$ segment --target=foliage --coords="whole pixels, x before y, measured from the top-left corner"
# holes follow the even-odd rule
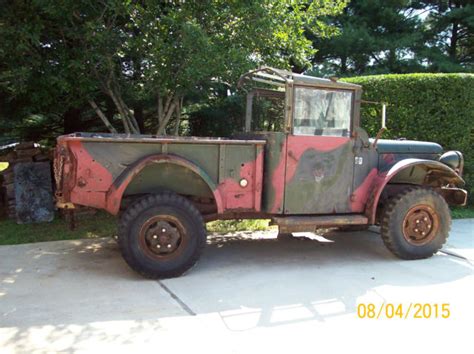
[[[411,1],[405,0],[352,0],[340,15],[328,18],[328,22],[339,29],[339,33],[332,38],[314,38],[315,47],[319,49],[314,58],[314,63],[324,71],[338,75],[359,74],[372,72],[385,73],[404,71],[410,63],[403,58],[405,53],[413,43],[419,40],[420,35],[417,31],[418,19],[404,14],[411,7]]]
[[[227,233],[239,231],[264,231],[269,230],[269,220],[262,219],[250,220],[241,220],[238,219],[234,220],[219,220],[207,223],[206,228],[208,232],[223,233]]]
[[[234,81],[242,72],[261,64],[306,67],[313,52],[311,43],[304,34],[310,32],[316,37],[330,35],[329,27],[319,17],[339,13],[345,4],[345,0],[293,1],[240,1],[208,0],[201,1],[119,0],[95,0],[67,1],[36,0],[30,2],[16,1],[4,2],[0,14],[0,103],[5,103],[9,109],[0,118],[6,120],[12,116],[19,117],[19,121],[9,127],[21,126],[29,116],[36,115],[43,126],[55,120],[60,122],[67,119],[67,113],[73,110],[95,112],[110,131],[165,133],[174,116],[174,132],[178,133],[182,107],[190,97],[207,98],[214,90]],[[73,122],[82,114],[76,112]],[[123,128],[117,126],[121,121]]]
[[[317,74],[343,76],[395,73],[430,72],[462,72],[474,70],[474,4],[468,0],[352,0],[342,13],[335,16],[328,16],[325,22],[337,28],[337,34],[331,38],[318,37],[314,38],[309,37],[318,51],[313,59],[314,67],[312,73]]]
[[[472,207],[460,207],[452,208],[451,210],[452,218],[455,219],[466,219],[470,218],[474,219],[474,207],[470,206]]]
[[[445,150],[460,150],[465,157],[464,176],[471,196],[470,203],[473,204],[474,186],[474,74],[408,74],[406,75],[388,75],[357,77],[344,80],[362,85],[364,90],[363,99],[373,101],[388,102],[387,113],[387,123],[388,131],[382,136],[386,138],[402,138],[437,142],[443,146]],[[380,108],[373,105],[363,105],[362,112],[362,124],[368,131],[370,135],[374,136],[380,127]]]
[[[428,45],[416,49],[419,57],[427,59],[434,70],[442,72],[465,71],[465,70],[474,71],[474,4],[468,0],[422,0],[416,2],[421,7],[429,11],[428,15],[423,23],[421,28],[425,40]]]
[[[244,127],[246,100],[245,95],[237,94],[223,99],[212,100],[209,104],[199,106],[189,114],[190,134],[194,136],[214,136],[229,137],[242,132]],[[252,129],[258,131],[282,131],[283,127],[283,100],[271,100],[264,98],[254,98],[252,113]]]
[[[229,137],[236,133],[244,131],[243,130],[245,111],[245,100],[243,96],[235,95],[224,99],[214,100],[207,105],[196,106],[194,111],[190,113],[189,117],[190,133],[193,136],[204,136]]]

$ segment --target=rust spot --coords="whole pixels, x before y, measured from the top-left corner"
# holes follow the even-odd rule
[[[77,185],[81,188],[85,187],[87,184],[86,180],[82,177],[81,176],[78,180],[78,181]]]

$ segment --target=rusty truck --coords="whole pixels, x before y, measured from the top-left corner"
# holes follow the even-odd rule
[[[133,270],[149,278],[178,277],[196,263],[206,243],[206,222],[221,219],[267,218],[277,225],[280,233],[312,231],[320,227],[364,227],[378,224],[383,242],[392,253],[403,259],[418,259],[430,257],[440,249],[448,237],[451,223],[449,205],[465,205],[468,193],[462,189],[463,155],[457,151],[444,152],[437,143],[402,140],[387,140],[379,138],[385,127],[385,105],[381,106],[382,119],[380,132],[373,140],[360,126],[361,87],[355,84],[309,76],[275,68],[262,67],[242,75],[237,85],[246,92],[246,110],[242,122],[242,132],[228,138],[182,137],[85,133],[75,133],[58,137],[55,158],[56,197],[58,208],[74,208],[78,205],[102,209],[118,217],[118,243],[124,259]],[[277,129],[254,129],[252,110],[257,99],[279,100],[281,121]]]

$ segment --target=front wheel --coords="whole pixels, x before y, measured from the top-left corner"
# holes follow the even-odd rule
[[[444,198],[433,190],[421,187],[414,187],[405,190],[392,198],[386,207],[382,217],[381,228],[382,239],[389,250],[398,257],[404,259],[417,259],[428,258],[437,252],[447,240],[449,234],[451,223],[451,218],[448,206]]]
[[[163,192],[163,193],[147,196],[130,205],[121,216],[119,227],[119,244],[122,255],[129,266],[138,273],[148,278],[166,278],[179,276],[192,267],[197,261],[205,245],[206,239],[206,232],[202,217],[193,204],[183,197],[171,192]]]

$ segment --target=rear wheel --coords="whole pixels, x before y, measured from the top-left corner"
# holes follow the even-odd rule
[[[197,261],[203,249],[206,239],[206,233],[203,220],[198,210],[185,198],[170,192],[164,192],[159,194],[144,197],[134,203],[121,214],[119,229],[119,244],[123,258],[132,269],[144,276],[150,278],[166,278],[179,276],[192,267]]]
[[[405,259],[420,259],[430,257],[440,249],[446,241],[450,231],[451,219],[449,208],[444,198],[433,190],[421,187],[413,187],[404,191],[390,199],[382,216],[381,229],[381,233],[384,243],[390,251],[400,258]]]

